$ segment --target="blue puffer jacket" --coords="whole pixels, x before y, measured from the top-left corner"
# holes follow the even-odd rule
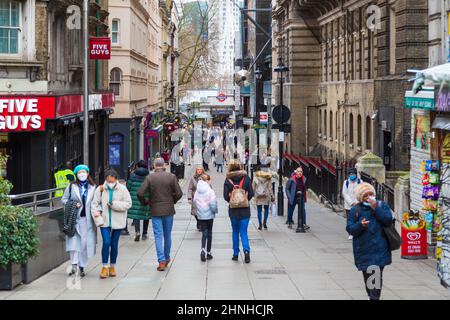
[[[361,271],[365,271],[370,266],[376,266],[383,267],[392,263],[391,255],[386,238],[384,234],[383,227],[388,226],[392,223],[393,217],[390,209],[386,202],[379,201],[376,210],[373,210],[369,207],[359,204],[351,209],[347,222],[346,231],[353,236],[353,249],[356,268]],[[361,221],[364,218],[370,222],[366,229],[362,226]]]

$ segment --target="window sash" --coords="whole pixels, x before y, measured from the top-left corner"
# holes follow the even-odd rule
[[[0,8],[0,54],[19,54],[20,36],[21,10],[21,6],[20,2],[11,0],[7,0]]]

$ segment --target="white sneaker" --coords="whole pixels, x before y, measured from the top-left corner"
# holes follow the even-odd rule
[[[353,238],[353,236],[351,235],[349,235],[348,240],[352,240]]]

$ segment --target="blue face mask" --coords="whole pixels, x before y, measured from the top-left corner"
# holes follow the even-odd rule
[[[351,181],[355,181],[357,179],[357,175],[355,174],[351,174],[349,177],[349,178]]]
[[[363,205],[369,207],[371,206],[371,204],[366,202],[363,202]]]

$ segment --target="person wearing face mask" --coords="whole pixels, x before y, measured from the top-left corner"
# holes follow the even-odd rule
[[[356,168],[350,168],[348,172],[348,179],[345,180],[342,189],[342,195],[344,199],[344,207],[346,214],[347,219],[349,214],[351,208],[358,204],[354,191],[357,186],[361,184],[362,181],[358,178]],[[352,235],[349,235],[349,240],[353,239]]]
[[[392,258],[387,239],[384,233],[384,227],[390,226],[394,220],[389,205],[382,201],[377,201],[374,187],[367,183],[361,183],[355,189],[355,194],[358,204],[351,208],[347,221],[346,231],[353,236],[353,249],[355,264],[358,270],[362,272],[366,287],[366,291],[370,300],[379,300],[381,295],[384,268],[392,263]]]
[[[116,171],[108,169],[105,173],[106,180],[104,184],[96,189],[92,206],[92,215],[95,217],[102,215],[104,223],[100,228],[103,242],[102,251],[102,262],[103,266],[99,278],[104,279],[110,277],[116,277],[117,273],[115,267],[117,261],[119,241],[121,235],[121,231],[126,227],[127,221],[127,211],[132,207],[132,200],[129,192],[125,185],[118,182],[118,175]]]
[[[78,213],[75,228],[76,232],[73,237],[66,236],[66,250],[70,255],[70,259],[72,267],[69,276],[76,274],[78,270],[81,277],[85,277],[85,269],[88,263],[88,259],[95,255],[97,239],[96,228],[95,224],[91,215],[91,208],[94,196],[95,188],[95,183],[89,175],[89,167],[82,165],[78,165],[74,170],[75,180],[66,188],[61,200],[64,206],[70,200],[77,200]]]

